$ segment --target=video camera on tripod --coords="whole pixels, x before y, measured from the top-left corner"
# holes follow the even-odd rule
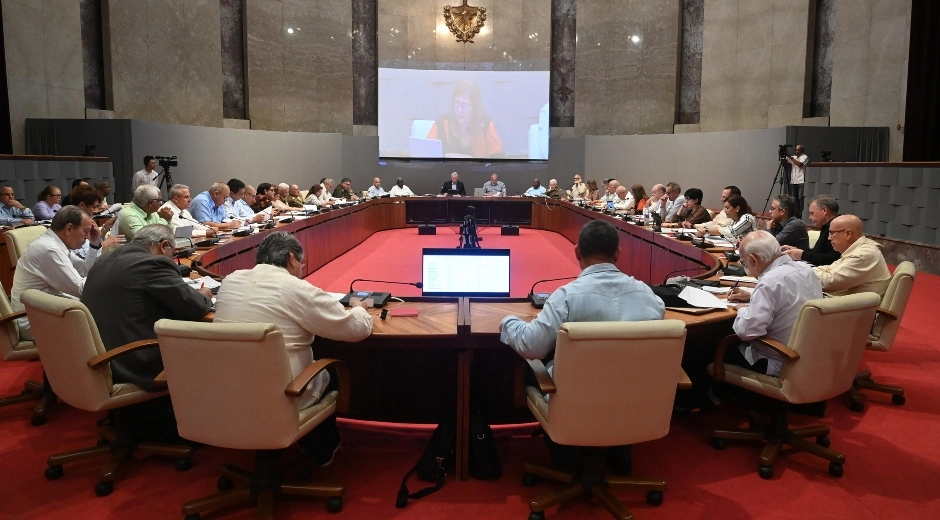
[[[782,144],[778,146],[778,158],[781,162],[786,160],[789,154],[788,150],[794,146],[790,144]]]
[[[767,198],[764,205],[763,213],[766,213],[768,207],[774,191],[774,187],[779,184],[779,193],[788,193],[790,182],[790,166],[787,160],[790,155],[789,150],[794,145],[790,144],[782,144],[778,146],[778,158],[779,164]]]
[[[168,157],[162,156],[153,157],[157,160],[159,165],[162,169],[158,176],[158,188],[163,189],[164,185],[166,186],[167,194],[169,196],[169,191],[173,184],[172,175],[170,171],[171,168],[178,166],[177,156]]]
[[[480,248],[479,241],[483,239],[478,236],[477,230],[474,206],[468,206],[467,211],[463,223],[460,227],[460,239],[458,249],[473,249]]]

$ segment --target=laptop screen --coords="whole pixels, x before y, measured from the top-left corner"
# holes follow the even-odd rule
[[[459,296],[508,297],[510,292],[510,249],[454,249],[424,248],[422,255],[423,296]]]

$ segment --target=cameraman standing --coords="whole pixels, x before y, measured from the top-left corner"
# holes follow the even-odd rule
[[[802,219],[805,175],[805,166],[809,159],[805,154],[802,145],[797,144],[795,148],[795,155],[787,156],[787,161],[791,163],[790,189],[790,193],[796,201],[796,210],[793,215],[798,218]]]
[[[132,180],[131,192],[134,193],[139,186],[146,184],[157,186],[157,180],[159,175],[156,170],[156,159],[152,156],[148,155],[143,158],[144,169],[141,170],[135,173]]]

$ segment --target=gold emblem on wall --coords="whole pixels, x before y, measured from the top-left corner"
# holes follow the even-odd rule
[[[457,38],[457,42],[468,42],[473,43],[473,38],[480,30],[484,25],[486,18],[486,8],[481,7],[468,6],[468,0],[463,0],[462,5],[456,6],[445,5],[443,8],[445,23],[448,28]]]

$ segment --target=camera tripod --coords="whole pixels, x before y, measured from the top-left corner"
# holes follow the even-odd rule
[[[170,171],[170,167],[164,167],[158,175],[158,189],[162,191],[165,184],[166,188],[167,197],[169,200],[169,193],[170,189],[173,185],[172,175]]]
[[[780,157],[778,168],[776,172],[775,177],[767,197],[765,203],[762,213],[766,213],[770,200],[774,193],[774,187],[779,183],[780,186],[778,194],[789,194],[790,190],[789,189],[790,184],[789,180],[788,169],[786,166],[787,161],[786,157]]]

